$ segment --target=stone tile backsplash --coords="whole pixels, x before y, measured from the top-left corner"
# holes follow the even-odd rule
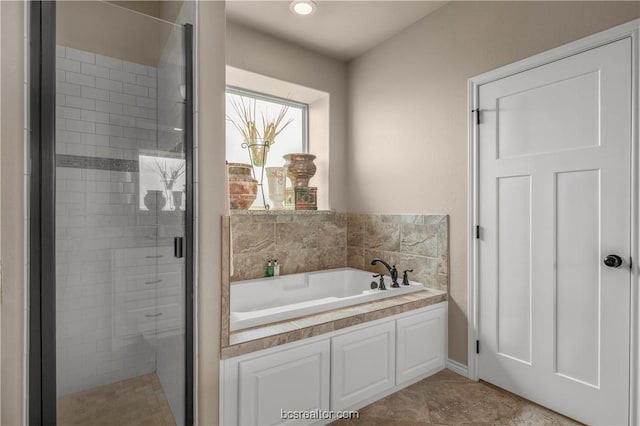
[[[229,217],[232,262],[231,281],[236,281],[263,277],[266,263],[270,259],[277,259],[280,265],[281,275],[343,267],[348,266],[377,273],[382,272],[388,273],[383,266],[370,266],[371,259],[379,257],[397,266],[398,270],[413,269],[409,277],[430,287],[447,291],[449,283],[448,246],[449,223],[447,215],[390,215],[324,212],[269,212],[249,211],[235,214]]]
[[[447,291],[449,283],[448,245],[449,235],[449,223],[447,215],[388,215],[348,213],[347,218],[347,266],[377,273],[383,272],[389,274],[382,265],[370,266],[371,259],[378,257],[396,266],[401,276],[404,269],[414,269],[409,275],[411,280],[423,283],[429,287]]]
[[[229,217],[232,260],[231,281],[236,281],[263,277],[267,260],[278,259],[281,275],[344,267],[347,259],[346,247],[347,231],[346,214],[333,212],[269,212],[252,211],[235,215]]]

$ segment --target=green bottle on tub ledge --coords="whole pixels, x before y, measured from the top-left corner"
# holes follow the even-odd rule
[[[265,277],[269,277],[278,276],[280,275],[280,265],[279,265],[277,260],[269,260],[267,263],[265,270]]]

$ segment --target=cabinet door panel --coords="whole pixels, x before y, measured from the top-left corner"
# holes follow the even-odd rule
[[[394,386],[395,356],[395,324],[393,320],[387,323],[371,327],[336,337],[332,339],[331,406],[333,410],[341,410],[349,407]]]
[[[445,335],[444,337],[445,327],[444,309],[436,309],[397,320],[397,346],[396,383],[400,384],[430,372],[434,372],[445,367],[444,347]]]
[[[239,424],[244,425],[275,425],[292,423],[299,424],[312,424],[314,420],[299,420],[287,421],[282,418],[282,411],[294,411],[329,410],[329,341],[325,340],[304,346],[245,361],[239,363]]]

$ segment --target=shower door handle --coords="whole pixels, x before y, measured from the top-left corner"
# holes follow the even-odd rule
[[[174,257],[177,258],[182,258],[184,257],[183,252],[183,237],[174,237]]]

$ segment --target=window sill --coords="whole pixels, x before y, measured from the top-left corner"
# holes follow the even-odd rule
[[[231,210],[229,216],[290,216],[313,215],[321,216],[322,215],[328,215],[335,214],[337,211],[329,210]]]

